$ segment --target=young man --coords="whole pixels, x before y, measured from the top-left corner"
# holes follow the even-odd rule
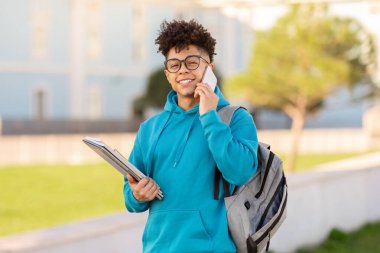
[[[217,86],[214,91],[206,84],[200,82],[206,65],[213,67],[212,61],[216,42],[207,30],[193,20],[189,21],[162,22],[160,33],[156,40],[160,51],[165,57],[165,75],[173,90],[168,95],[164,111],[142,123],[136,137],[135,144],[129,159],[135,166],[148,176],[138,183],[129,175],[125,181],[124,194],[126,207],[131,212],[142,212],[149,209],[149,216],[143,236],[143,252],[160,252],[164,253],[175,252],[236,252],[236,248],[229,234],[225,207],[223,197],[224,191],[220,191],[218,200],[214,200],[214,175],[217,166],[226,180],[231,184],[231,190],[234,186],[244,184],[257,169],[257,151],[258,143],[255,125],[250,114],[244,110],[238,110],[234,115],[230,126],[226,125],[217,114],[217,110],[229,104]],[[160,185],[164,197],[161,201],[156,198]]]

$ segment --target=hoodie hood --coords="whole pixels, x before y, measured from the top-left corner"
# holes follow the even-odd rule
[[[169,122],[173,114],[184,114],[192,117],[191,122],[188,126],[185,134],[182,139],[182,142],[177,150],[173,163],[173,167],[177,166],[182,156],[184,150],[188,141],[190,133],[194,126],[196,119],[199,119],[199,103],[192,108],[186,111],[178,106],[178,98],[177,93],[172,89],[167,96],[167,101],[164,108],[165,111],[169,112],[169,116],[166,122]],[[223,107],[229,105],[229,102],[225,99],[218,86],[216,86],[215,92],[219,97],[217,109],[218,110]]]

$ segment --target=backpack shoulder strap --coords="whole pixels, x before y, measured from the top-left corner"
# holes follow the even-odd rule
[[[218,111],[218,114],[222,120],[224,122],[228,125],[230,125],[234,112],[241,108],[245,109],[244,107],[238,106],[226,105],[228,106],[226,106],[222,108]]]
[[[215,171],[214,182],[214,199],[217,200],[219,199],[219,183],[221,178],[222,180],[224,192],[224,197],[226,197],[230,196],[229,188],[228,186],[228,182],[221,176],[221,172],[217,167]],[[245,107],[228,105],[218,110],[218,114],[222,120],[224,122],[228,125],[230,125],[233,116],[235,112],[236,111],[241,108],[246,109],[244,108]]]

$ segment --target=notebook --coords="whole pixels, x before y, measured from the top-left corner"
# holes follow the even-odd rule
[[[121,174],[125,176],[129,174],[137,181],[139,181],[146,176],[115,149],[113,149],[106,144],[102,140],[95,138],[89,137],[85,137],[82,141],[86,144],[94,151],[105,160],[121,173]],[[163,194],[161,190],[160,190],[157,196],[158,200],[162,200]]]

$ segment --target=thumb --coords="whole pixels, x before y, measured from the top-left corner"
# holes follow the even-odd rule
[[[136,184],[137,183],[137,179],[136,181],[130,174],[127,174],[127,180],[128,180],[130,184]]]
[[[198,98],[199,96],[199,94],[196,90],[194,93],[194,98]]]

